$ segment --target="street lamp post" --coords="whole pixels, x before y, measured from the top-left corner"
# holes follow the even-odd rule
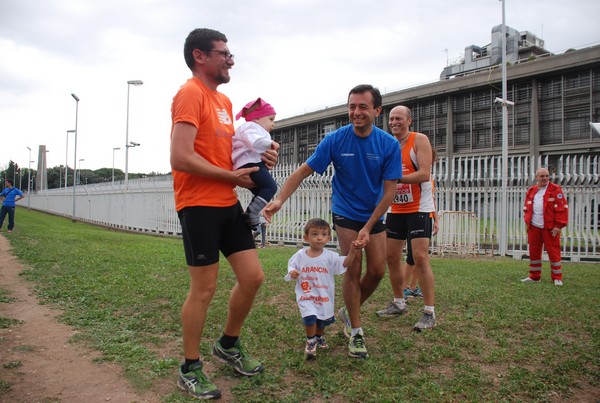
[[[128,139],[129,119],[129,107],[130,85],[139,86],[143,85],[143,81],[139,80],[127,80],[128,87],[127,94],[127,104],[126,127],[126,136],[125,149],[126,153],[125,170],[125,183],[128,187],[128,151],[129,147],[134,147],[140,144],[131,142],[131,146]]]
[[[114,187],[114,175],[115,157],[115,151],[120,150],[120,147],[114,147],[113,150],[113,157],[112,174],[112,184]]]
[[[508,218],[507,211],[508,197],[507,193],[508,185],[508,112],[507,108],[509,103],[507,99],[507,66],[506,55],[507,51],[506,36],[507,30],[505,20],[505,0],[502,0],[502,89],[502,173],[501,171],[502,179],[501,210],[500,213],[500,229],[499,250],[500,256],[506,256],[508,242],[507,235],[507,222]]]
[[[76,174],[77,183],[80,184],[81,184],[81,162],[86,160],[82,158],[77,161],[79,162],[77,172],[78,170],[78,174]]]
[[[66,144],[65,169],[65,192],[67,191],[68,175],[68,137],[70,133],[74,133],[77,131],[73,130],[67,130],[66,140]]]
[[[70,95],[75,99],[76,103],[76,114],[75,125],[74,134],[75,132],[74,141],[74,167],[77,168],[77,135],[78,113],[78,106],[80,99],[73,93]],[[74,177],[73,190],[73,206],[72,221],[75,222],[76,220],[76,182]]]
[[[30,210],[30,206],[31,194],[30,195],[31,189],[31,148],[29,147],[26,148],[29,150],[29,157],[28,176],[28,210]]]

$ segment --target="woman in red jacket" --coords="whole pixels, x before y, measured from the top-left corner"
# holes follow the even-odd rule
[[[530,260],[529,271],[529,277],[520,280],[524,283],[537,283],[541,281],[542,247],[545,246],[551,264],[551,277],[555,286],[562,286],[562,266],[560,244],[561,229],[567,225],[568,219],[568,204],[561,187],[550,182],[548,168],[539,168],[536,172],[537,184],[528,189],[525,200],[524,211],[524,219],[527,225]]]

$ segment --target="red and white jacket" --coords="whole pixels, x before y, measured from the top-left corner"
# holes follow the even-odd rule
[[[544,209],[543,207],[544,229],[551,229],[555,227],[562,228],[566,226],[568,222],[568,204],[561,187],[549,181],[543,200]],[[525,199],[525,203],[523,208],[524,212],[524,219],[529,229],[531,224],[533,213],[533,208],[534,198],[539,189],[537,184],[528,189]]]

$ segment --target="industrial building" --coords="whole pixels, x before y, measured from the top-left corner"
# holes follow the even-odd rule
[[[600,155],[600,135],[593,130],[590,122],[600,122],[600,46],[569,50],[561,54],[552,54],[544,49],[544,41],[527,31],[517,31],[507,26],[507,100],[515,104],[508,107],[508,155],[525,155],[535,159],[546,155],[551,169],[554,161],[561,156]],[[500,102],[502,98],[501,25],[492,29],[492,42],[484,46],[473,45],[465,47],[465,56],[458,63],[443,68],[439,81],[383,95],[383,111],[374,124],[386,131],[389,111],[395,106],[402,104],[411,108],[413,115],[411,130],[426,134],[441,157],[451,158],[457,156],[498,156],[502,150],[502,106]],[[272,134],[273,140],[280,142],[280,164],[295,164],[305,161],[326,134],[349,123],[346,104],[277,121],[276,127]]]

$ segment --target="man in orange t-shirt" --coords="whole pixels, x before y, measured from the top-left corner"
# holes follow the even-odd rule
[[[216,30],[194,29],[188,36],[184,46],[185,60],[193,75],[179,90],[173,99],[172,108],[171,154],[170,159],[173,177],[176,209],[181,223],[185,254],[191,282],[189,291],[181,312],[183,331],[183,345],[185,361],[180,368],[178,382],[179,387],[197,399],[219,399],[222,393],[203,372],[199,354],[199,346],[209,305],[217,286],[220,251],[227,259],[238,280],[231,293],[223,336],[212,346],[213,354],[234,367],[237,372],[249,376],[261,373],[265,369],[260,362],[249,357],[241,346],[239,337],[243,323],[249,312],[264,276],[250,228],[246,224],[235,190],[236,185],[248,188],[255,186],[249,175],[259,168],[232,169],[232,139],[234,132],[231,101],[216,88],[230,81],[229,71],[234,64],[233,56],[228,49],[226,36]],[[277,161],[277,152],[268,150],[262,157],[271,168]]]
[[[400,142],[403,174],[397,185],[396,196],[386,217],[387,247],[387,260],[390,279],[395,299],[384,309],[376,312],[381,317],[399,316],[407,312],[403,291],[405,275],[402,259],[402,250],[408,241],[410,244],[416,272],[422,291],[425,306],[420,320],[412,328],[418,332],[435,327],[434,294],[434,278],[429,259],[429,244],[432,233],[431,215],[435,210],[431,177],[432,157],[433,157],[431,144],[426,134],[409,131],[412,121],[410,109],[404,106],[396,106],[390,111],[389,126],[393,136]]]

